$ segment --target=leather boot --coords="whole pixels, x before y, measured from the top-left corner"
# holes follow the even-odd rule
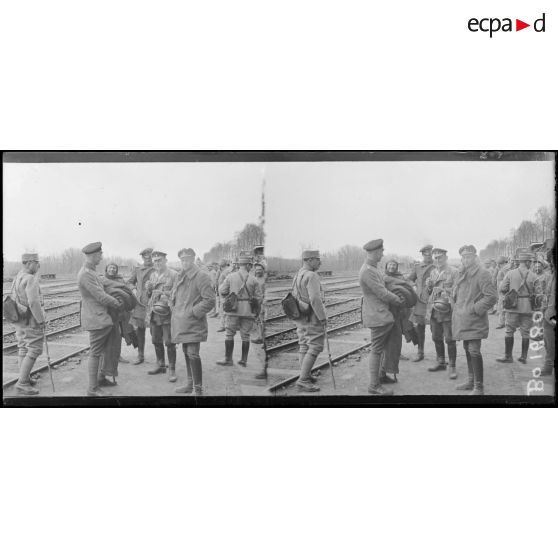
[[[138,342],[138,355],[137,359],[133,363],[134,365],[138,365],[144,362],[145,337],[146,333],[145,328],[138,328],[136,331]]]
[[[530,340],[529,338],[522,338],[521,353],[521,357],[517,360],[520,362],[524,364],[526,363]]]
[[[18,355],[18,369],[21,374],[21,372],[22,366],[25,359],[25,355]],[[32,377],[30,372],[28,379],[28,383],[32,386],[34,386],[37,384],[37,380]]]
[[[193,385],[194,393],[197,397],[203,395],[202,363],[201,359],[197,358],[195,359],[191,359],[191,364],[193,380]]]
[[[468,372],[468,378],[466,382],[457,385],[455,389],[460,390],[468,391],[473,389],[474,385],[474,379],[471,356],[469,352],[466,352],[466,356]]]
[[[242,341],[242,353],[241,360],[238,361],[238,365],[239,364],[245,367],[247,363],[247,361],[250,345],[250,341]]]
[[[418,341],[417,351],[417,356],[412,359],[413,362],[418,362],[424,360],[424,354],[425,332],[425,324],[416,324],[415,327],[417,333]]]
[[[449,372],[449,379],[457,379],[456,364],[456,354],[457,352],[455,342],[449,342],[448,345],[448,358],[449,364],[448,368]]]
[[[232,340],[225,340],[225,357],[222,361],[217,361],[217,364],[223,366],[233,366],[232,356],[234,349],[234,339]]]
[[[478,355],[480,356],[472,357],[472,362],[474,381],[474,385],[473,390],[470,395],[484,395],[483,376],[483,362],[482,355]]]
[[[301,367],[301,372],[298,380],[296,384],[299,391],[310,392],[315,392],[320,391],[320,388],[314,384],[312,380],[311,371],[315,363],[317,356],[312,354],[306,353],[302,362]]]
[[[368,393],[372,395],[393,395],[393,391],[383,387],[381,384],[380,375],[379,371],[381,363],[381,354],[370,352],[370,358],[369,365],[370,381],[368,389]]]
[[[435,347],[437,358],[437,364],[427,369],[429,372],[433,372],[446,370],[445,353],[444,345],[443,341],[435,341]]]
[[[169,376],[168,381],[172,383],[176,382],[177,378],[175,370],[176,370],[176,344],[172,344],[167,346],[167,353],[169,365]]]
[[[97,392],[99,391],[98,380],[99,365],[100,361],[100,357],[93,356],[89,356],[88,365],[88,379],[89,383],[87,393],[88,396],[97,396]]]
[[[39,395],[39,390],[35,388],[31,385],[30,378],[30,374],[33,367],[35,363],[35,359],[29,356],[25,356],[22,361],[20,371],[19,379],[16,385],[16,391],[21,394],[26,395]]]
[[[185,352],[186,371],[187,373],[186,384],[176,389],[175,388],[175,393],[183,394],[187,394],[192,393],[193,389],[193,379],[191,363],[189,358]]]
[[[165,360],[165,355],[164,346],[161,342],[156,344],[154,344],[157,361],[157,367],[147,372],[150,375],[162,374],[166,373]]]
[[[513,361],[512,354],[513,350],[514,338],[512,337],[505,337],[504,342],[505,340],[505,356],[502,358],[497,358],[496,360],[497,362],[506,363],[512,363]]]

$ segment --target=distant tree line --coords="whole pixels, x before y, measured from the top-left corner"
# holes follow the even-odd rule
[[[233,240],[216,243],[209,251],[204,254],[203,259],[204,263],[217,262],[223,258],[231,260],[235,258],[244,250],[251,250],[258,245],[264,245],[264,232],[262,226],[250,223],[245,225],[243,229],[235,234]]]
[[[40,256],[40,260],[41,266],[38,274],[76,275],[83,264],[84,260],[84,255],[80,248],[69,248],[60,254],[45,256]],[[127,269],[123,269],[125,275],[129,274],[132,268],[138,263],[133,259],[129,259],[116,256],[105,256],[97,268],[100,273],[104,272],[105,267],[110,263],[115,263],[120,266],[127,266]],[[4,261],[3,276],[13,278],[21,267],[21,262],[14,262]]]
[[[512,228],[507,237],[497,240],[493,240],[483,249],[479,253],[481,260],[491,259],[503,255],[508,257],[514,255],[517,249],[522,248],[528,249],[530,244],[537,242],[542,242],[549,238],[553,238],[556,225],[556,216],[554,207],[540,207],[535,214],[534,220],[523,220],[517,228]]]
[[[345,245],[337,250],[323,253],[321,255],[322,264],[320,269],[324,271],[345,272],[357,272],[360,268],[367,257],[362,247],[351,245]],[[295,271],[301,267],[302,263],[301,259],[295,258],[267,257],[268,270],[279,274],[283,274]],[[386,262],[393,259],[400,263],[399,269],[402,273],[406,273],[410,271],[414,260],[410,257],[390,253],[385,255],[379,265],[383,268]]]

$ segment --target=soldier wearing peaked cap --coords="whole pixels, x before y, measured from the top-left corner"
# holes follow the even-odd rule
[[[431,272],[425,283],[425,289],[429,296],[426,311],[426,319],[430,322],[430,326],[437,357],[437,364],[427,370],[431,372],[446,370],[447,364],[445,359],[444,340],[447,347],[449,366],[449,379],[457,379],[456,366],[456,343],[453,337],[451,328],[452,314],[450,302],[452,291],[458,276],[458,271],[448,265],[447,250],[435,247],[432,252],[436,267]]]
[[[223,366],[233,366],[234,339],[236,332],[240,332],[240,336],[242,341],[241,358],[238,362],[241,366],[246,366],[250,347],[250,333],[253,327],[255,317],[259,312],[263,299],[263,294],[259,282],[249,273],[251,264],[251,257],[243,256],[238,258],[239,269],[227,275],[219,289],[220,294],[225,302],[232,293],[236,293],[236,305],[227,309],[226,303],[224,307],[226,317],[225,352],[225,358],[216,363]],[[256,377],[266,377],[262,373]]]
[[[207,341],[208,330],[207,315],[214,307],[215,295],[208,273],[198,267],[195,263],[195,252],[191,249],[181,249],[178,254],[182,269],[177,278],[170,297],[172,308],[171,329],[172,341],[177,344],[181,344],[185,359],[187,376],[185,385],[178,388],[174,392],[181,394],[188,394],[193,392],[197,395],[203,395],[202,363],[200,355],[200,349],[201,343]]]
[[[255,319],[254,326],[254,330],[257,336],[252,341],[253,343],[262,344],[264,340],[265,331],[264,327],[265,313],[265,309],[264,304],[262,304],[259,312]],[[265,271],[265,265],[261,262],[256,262],[254,265],[252,270],[255,278],[260,285],[262,293],[263,300],[265,300],[265,288],[266,284]]]
[[[135,329],[138,341],[138,356],[136,360],[133,364],[138,365],[144,362],[144,357],[146,333],[146,325],[145,321],[148,302],[149,298],[147,294],[146,285],[155,270],[153,266],[152,256],[153,248],[145,248],[140,253],[144,264],[135,267],[128,282],[132,287],[137,300],[137,304],[132,312],[131,322]]]
[[[14,323],[18,350],[19,379],[16,384],[16,391],[24,395],[36,395],[40,392],[36,387],[36,381],[31,378],[31,372],[37,358],[43,353],[43,339],[45,318],[42,306],[42,298],[37,273],[40,267],[38,253],[26,253],[21,256],[22,268],[17,274],[12,284],[12,292],[19,308],[25,308],[25,312],[21,312],[19,321]]]
[[[459,251],[461,257],[462,265],[452,293],[453,308],[452,313],[452,332],[455,339],[463,341],[463,345],[466,355],[468,371],[468,381],[455,387],[459,390],[471,390],[472,395],[484,395],[483,376],[484,367],[481,351],[481,342],[488,337],[489,327],[488,312],[497,300],[496,291],[492,283],[490,273],[480,265],[474,245],[465,245]]]
[[[219,268],[216,279],[216,288],[217,314],[220,320],[220,326],[217,330],[217,332],[225,332],[225,313],[222,307],[223,303],[223,297],[219,294],[219,290],[223,282],[228,275],[233,270],[228,259],[222,258],[219,263]]]
[[[370,381],[368,389],[368,393],[372,395],[393,395],[392,391],[384,388],[381,381],[380,370],[382,355],[389,344],[391,335],[401,335],[401,329],[394,330],[395,318],[390,309],[390,305],[396,308],[402,307],[401,299],[386,288],[384,275],[378,265],[383,256],[384,249],[382,238],[366,243],[363,247],[367,254],[367,258],[360,270],[359,282],[363,292],[362,318],[364,326],[370,328],[371,334],[371,348],[369,366]]]
[[[515,306],[506,308],[505,329],[505,356],[496,360],[503,363],[513,363],[512,357],[515,331],[519,327],[522,340],[520,362],[526,363],[530,340],[530,330],[533,324],[532,319],[533,307],[532,298],[535,293],[535,285],[538,277],[529,269],[529,264],[534,260],[534,253],[523,252],[518,255],[519,267],[508,272],[500,285],[499,291],[504,296],[513,289],[517,294],[517,300]]]
[[[319,391],[319,387],[315,384],[317,379],[310,373],[318,356],[324,349],[325,335],[325,328],[327,324],[326,310],[323,301],[323,294],[319,276],[317,271],[321,265],[320,254],[318,250],[304,250],[301,255],[302,266],[293,279],[292,286],[292,294],[296,298],[301,311],[302,317],[296,321],[299,350],[300,375],[296,385],[300,391],[311,392]]]
[[[95,270],[103,257],[101,242],[95,242],[84,247],[82,251],[85,255],[85,262],[77,277],[79,290],[82,297],[81,322],[83,328],[89,332],[90,344],[90,350],[88,364],[88,373],[89,383],[87,395],[92,396],[101,396],[105,394],[100,387],[109,387],[115,385],[106,379],[103,372],[98,371],[101,359],[111,362],[112,350],[120,337],[119,323],[113,319],[108,309],[120,310],[122,304],[115,298],[106,293],[99,277]]]
[[[153,375],[166,373],[165,356],[165,346],[166,346],[169,365],[169,382],[175,382],[177,378],[175,373],[176,365],[176,345],[172,342],[171,329],[171,309],[169,303],[171,294],[179,273],[167,266],[167,253],[160,251],[153,251],[152,255],[155,271],[150,277],[146,284],[146,291],[149,298],[146,313],[146,324],[150,327],[152,342],[154,346],[158,365],[147,373]]]
[[[418,341],[418,350],[417,355],[413,360],[415,363],[424,359],[425,330],[426,326],[426,307],[429,295],[426,290],[425,282],[434,268],[432,253],[433,246],[429,244],[424,246],[420,249],[423,259],[421,263],[415,264],[413,269],[406,279],[416,285],[418,301],[414,308],[411,316],[411,320],[415,325]]]

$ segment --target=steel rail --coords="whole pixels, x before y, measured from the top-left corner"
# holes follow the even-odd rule
[[[64,328],[47,333],[45,337],[49,338],[81,327],[81,323],[73,325]],[[17,342],[12,343],[3,345],[3,351],[9,351],[17,348]],[[61,319],[75,314],[69,314],[62,317],[55,319]],[[13,335],[13,332],[9,333],[3,336]],[[79,315],[79,312],[74,313]]]
[[[370,346],[372,342],[368,342],[337,356],[332,357],[332,363],[334,363],[344,359],[345,358]],[[272,392],[282,387],[285,387],[290,384],[296,381],[300,377],[300,373],[296,375],[293,375],[267,388],[268,391]],[[330,361],[326,360],[319,364],[314,366],[311,370],[311,372],[316,372],[328,366]]]
[[[325,308],[331,308],[340,305],[346,304],[353,301],[361,299],[360,295],[359,297],[355,297],[347,299],[343,301],[334,302],[334,303],[325,304]],[[287,318],[287,317],[284,313],[276,316],[274,316],[265,320],[265,323],[273,322],[274,321],[278,321]]]
[[[294,331],[296,331],[297,327],[298,326],[294,326],[283,330],[265,335],[265,339],[267,340],[270,338]],[[360,306],[354,307],[350,309],[339,312],[328,316],[328,320],[332,318],[338,317],[347,314],[360,310]]]
[[[87,350],[91,347],[88,345],[72,352],[57,359],[50,362],[51,366],[55,366]],[[18,382],[18,378],[13,378],[3,383],[3,390]],[[32,376],[38,373],[48,370],[48,364],[46,364],[32,371],[31,374]]]
[[[297,339],[287,342],[265,349],[266,354],[274,353],[282,350],[291,348],[299,343]],[[362,323],[361,318],[359,320],[338,326],[327,330],[329,334],[330,333],[334,333],[350,327],[353,327]]]

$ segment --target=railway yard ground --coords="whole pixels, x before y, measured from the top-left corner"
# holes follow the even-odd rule
[[[314,368],[314,374],[319,376],[320,391],[315,393],[300,393],[295,385],[298,369],[298,348],[295,324],[283,315],[280,300],[290,288],[291,280],[271,281],[266,291],[266,346],[251,344],[247,368],[237,365],[240,354],[240,338],[235,337],[234,367],[221,367],[215,363],[224,356],[224,333],[217,332],[220,320],[209,318],[209,339],[201,347],[205,396],[230,396],[303,397],[367,395],[370,333],[360,322],[361,293],[355,275],[325,277],[322,282],[329,321],[328,327],[335,380],[334,388],[325,350],[320,356]],[[87,387],[88,334],[79,327],[79,298],[71,280],[42,281],[48,318],[47,333],[56,396],[85,396]],[[544,390],[532,391],[531,395],[554,395],[554,377],[535,378],[532,371],[542,359],[532,358],[545,353],[530,351],[528,363],[501,364],[494,360],[503,354],[504,329],[496,330],[497,316],[490,315],[490,337],[482,343],[485,369],[485,395],[527,396],[529,382],[535,379],[543,381]],[[467,396],[467,392],[456,391],[455,386],[467,376],[463,344],[458,343],[457,370],[458,380],[449,380],[447,372],[428,372],[427,368],[435,363],[434,349],[428,326],[424,360],[418,363],[403,359],[399,364],[398,382],[390,385],[396,395],[438,395]],[[146,373],[155,365],[155,356],[148,332],[146,347],[146,362],[138,366],[132,364],[137,351],[123,343],[122,356],[129,363],[120,363],[117,386],[103,390],[110,396],[174,396],[174,389],[185,380],[185,365],[181,347],[177,347],[177,383],[169,383],[166,375],[151,376]],[[3,397],[17,397],[14,387],[17,376],[17,356],[11,324],[3,322]],[[35,369],[40,380],[40,397],[53,395],[47,368],[46,350],[38,360]],[[410,359],[417,353],[413,344],[403,343],[402,354]],[[266,366],[267,351],[267,380],[258,380],[254,377]],[[519,356],[519,338],[516,339],[514,357]]]

